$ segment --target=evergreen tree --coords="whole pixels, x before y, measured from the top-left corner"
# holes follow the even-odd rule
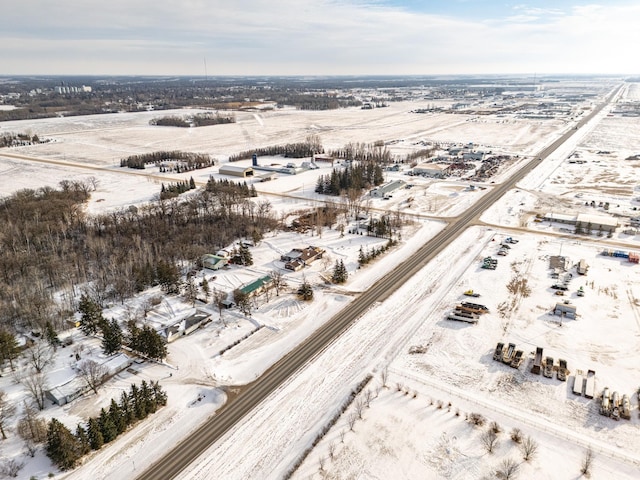
[[[69,429],[56,419],[54,417],[49,424],[47,435],[47,442],[46,451],[48,456],[55,465],[63,471],[74,468],[80,457],[81,448],[78,441]]]
[[[145,411],[149,414],[155,413],[157,409],[157,404],[153,390],[145,380],[143,380],[140,387],[140,393],[142,400],[145,404]]]
[[[134,384],[132,384],[130,397],[133,407],[135,417],[137,420],[141,420],[147,417],[146,405],[138,387]]]
[[[367,257],[364,252],[362,245],[359,250],[359,252],[358,261],[360,265],[364,265],[369,262],[368,261]]]
[[[239,253],[240,261],[242,265],[247,266],[253,265],[253,260],[251,252],[247,246],[243,243],[241,243],[239,249]]]
[[[103,321],[100,326],[102,331],[103,338],[102,339],[102,346],[103,350],[106,355],[111,355],[119,351],[122,345],[123,339],[123,333],[118,323],[115,319],[111,319],[111,321]]]
[[[297,290],[297,294],[299,298],[305,301],[309,301],[313,300],[313,290],[309,282],[303,276],[303,281],[301,285]]]
[[[75,436],[78,442],[78,446],[79,450],[78,451],[80,456],[84,456],[91,451],[91,445],[88,434],[84,427],[80,424],[78,424],[76,429]]]
[[[165,342],[162,336],[155,331],[150,326],[146,325],[140,330],[135,324],[129,324],[129,347],[133,350],[152,359],[160,360],[167,356],[167,350]]]
[[[45,337],[49,344],[55,349],[61,343],[57,334],[50,321],[47,321],[45,327]]]
[[[335,283],[341,284],[346,282],[348,275],[346,268],[342,260],[336,260],[332,277],[332,281]]]
[[[124,421],[127,426],[131,425],[136,421],[135,416],[130,400],[129,395],[123,391],[120,400],[119,405],[122,417]]]
[[[124,432],[128,425],[123,417],[123,413],[115,399],[111,399],[110,405],[108,413],[111,420],[114,424],[118,435]]]
[[[80,328],[87,335],[94,335],[98,330],[100,323],[105,320],[102,315],[102,310],[98,304],[86,294],[82,294],[79,304],[79,312],[81,313]]]
[[[190,177],[189,182],[189,189],[196,189],[196,185],[194,180],[193,177]]]
[[[91,417],[88,422],[87,431],[87,437],[88,435],[90,445],[93,450],[98,450],[102,447],[104,443],[104,439],[102,434],[98,420],[95,418]]]
[[[5,361],[9,361],[11,369],[14,370],[13,362],[18,356],[20,352],[20,349],[17,343],[15,336],[11,333],[3,329],[0,329],[0,367]]]
[[[180,275],[179,269],[175,264],[161,260],[156,264],[156,278],[164,293],[175,294],[179,293]]]
[[[156,403],[159,407],[167,405],[167,395],[165,391],[161,387],[158,381],[156,381],[151,383],[151,386]]]
[[[98,420],[98,424],[103,437],[105,443],[108,443],[117,437],[118,433],[117,428],[115,424],[106,410],[102,407]]]

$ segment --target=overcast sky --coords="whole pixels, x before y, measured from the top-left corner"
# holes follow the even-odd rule
[[[358,75],[528,73],[569,73],[640,74],[640,0],[595,0],[591,3],[577,0],[142,0],[62,0],[8,0],[0,15],[0,74],[86,74],[205,75],[222,75]]]

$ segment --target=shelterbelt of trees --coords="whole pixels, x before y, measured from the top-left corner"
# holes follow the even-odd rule
[[[59,188],[46,187],[22,190],[0,201],[0,327],[12,331],[34,328],[44,330],[47,324],[60,329],[76,308],[76,285],[102,306],[112,302],[121,302],[147,287],[159,285],[167,291],[175,291],[175,286],[180,280],[182,262],[196,264],[203,255],[228,245],[240,237],[260,238],[264,233],[277,227],[277,221],[268,200],[251,201],[251,191],[244,185],[217,185],[194,192],[189,197],[156,202],[144,207],[135,207],[94,216],[87,215],[83,206],[96,186],[97,180],[83,182],[62,182]],[[166,278],[166,271],[172,272],[171,278]]]

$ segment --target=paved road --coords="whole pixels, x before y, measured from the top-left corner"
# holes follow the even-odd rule
[[[173,479],[212,444],[284,382],[297,370],[310,361],[354,322],[375,302],[382,301],[423,267],[510,189],[576,132],[577,128],[568,131],[541,152],[502,184],[498,185],[482,197],[479,202],[463,214],[453,220],[440,232],[408,259],[358,297],[339,313],[317,330],[314,334],[279,361],[254,382],[240,389],[239,393],[233,397],[215,414],[156,463],[151,466],[137,478],[141,480]],[[607,100],[579,123],[578,129],[597,114],[620,89],[616,89]]]

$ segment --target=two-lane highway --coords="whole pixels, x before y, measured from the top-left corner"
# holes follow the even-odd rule
[[[293,373],[309,362],[338,337],[374,303],[384,300],[393,292],[421,269],[465,229],[519,181],[528,174],[561,145],[576,133],[577,129],[571,129],[544,149],[534,158],[517,171],[505,182],[496,186],[482,197],[475,205],[451,222],[413,255],[355,299],[338,314],[327,322],[305,341],[281,359],[254,382],[242,387],[239,394],[228,401],[226,405],[157,462],[151,466],[138,477],[141,480],[154,480],[174,478],[203,452],[276,389],[290,378]],[[580,127],[597,115],[618,91],[620,86],[597,108],[579,123]]]

